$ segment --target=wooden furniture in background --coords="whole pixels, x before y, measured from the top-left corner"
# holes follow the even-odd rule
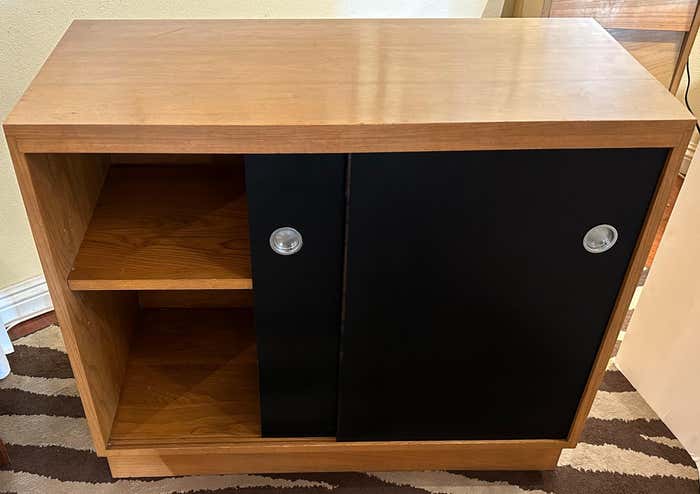
[[[695,122],[684,108],[596,23],[589,19],[415,20],[75,21],[8,118],[4,127],[22,193],[98,456],[106,456],[114,476],[151,476],[242,472],[327,471],[393,469],[552,469],[562,449],[576,444],[632,296]],[[560,157],[562,172],[572,169],[566,157],[590,148],[620,156],[645,155],[645,161],[627,160],[646,170],[634,184],[648,198],[635,205],[631,231],[623,230],[625,249],[610,257],[585,257],[578,228],[566,250],[578,261],[615,262],[619,280],[608,286],[609,319],[587,329],[600,343],[583,356],[570,345],[552,350],[569,361],[557,368],[546,339],[563,328],[551,325],[544,309],[534,327],[488,328],[488,332],[527,331],[545,340],[531,361],[552,375],[573,366],[584,373],[575,386],[580,397],[565,415],[565,431],[555,437],[541,437],[527,429],[519,438],[472,429],[463,437],[414,440],[336,441],[335,437],[266,437],[256,394],[277,393],[293,401],[297,394],[267,387],[271,363],[279,376],[318,357],[312,350],[299,359],[256,361],[256,355],[271,356],[262,346],[276,345],[274,330],[261,321],[276,317],[268,296],[273,282],[298,297],[294,279],[259,274],[271,259],[267,229],[256,233],[265,205],[260,195],[263,167],[294,163],[302,177],[297,185],[324,184],[303,165],[326,162],[344,173],[333,200],[353,207],[352,156],[360,152],[365,172],[392,166],[380,153],[433,152],[407,155],[413,170],[443,169],[443,152],[457,151],[468,168],[492,151]],[[295,262],[310,281],[332,269],[356,278],[359,238],[350,227],[345,264],[318,247],[328,230],[307,213],[304,250],[277,265],[283,270]],[[406,258],[404,275],[415,270],[414,290],[431,290],[429,259],[440,259],[439,244]],[[535,293],[510,299],[506,287],[489,292],[515,311],[524,303],[542,302]],[[488,397],[458,390],[440,405],[476,406]],[[282,215],[297,205],[272,189],[264,193]],[[245,195],[250,197],[251,230],[245,229],[241,161],[246,167]],[[276,328],[287,338],[306,331],[297,318]],[[349,334],[340,335],[340,315],[327,327],[351,353]],[[330,295],[353,302],[362,291],[343,292],[344,279]],[[357,352],[346,362],[332,355],[340,373],[359,370],[342,367],[362,360]],[[442,271],[443,283],[457,292],[465,282]],[[522,173],[534,196],[551,191]],[[288,384],[302,387],[326,370],[322,368]],[[467,327],[468,312],[455,329],[483,333],[484,327]],[[421,183],[413,182],[415,196],[393,195],[417,204]],[[291,344],[278,353],[297,356],[305,349]],[[421,316],[443,307],[411,305]],[[361,321],[358,304],[349,304],[346,312]],[[460,379],[459,361],[453,371],[439,378]],[[303,192],[298,204],[311,203],[317,196]],[[384,293],[369,305],[375,308],[393,293]],[[356,191],[371,184],[371,176],[364,175]],[[555,275],[568,281],[566,262]],[[407,331],[430,331],[409,321]],[[516,210],[534,212],[526,200]],[[632,208],[615,206],[617,213],[631,214]],[[530,249],[525,237],[513,244]],[[435,341],[426,340],[429,349],[439,351]],[[317,312],[327,309],[319,296]],[[317,214],[329,214],[325,202]],[[467,211],[459,203],[452,214]]]
[[[697,34],[700,19],[697,0],[627,0],[611,1],[589,0],[514,0],[508,12],[504,12],[505,16],[522,17],[593,17],[668,89],[675,94],[682,79],[684,68]]]
[[[5,445],[2,440],[1,438],[0,440],[0,466],[6,466],[10,464],[9,453],[8,455],[7,449]]]
[[[7,332],[11,340],[15,340],[28,335],[45,328],[53,324],[58,324],[58,321],[56,317],[55,311],[51,311],[15,325]]]

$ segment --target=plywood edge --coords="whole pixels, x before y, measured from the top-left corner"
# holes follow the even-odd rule
[[[135,477],[205,474],[273,472],[372,471],[381,466],[382,470],[452,469],[471,470],[551,470],[555,468],[562,449],[567,442],[558,440],[521,440],[517,441],[456,441],[434,442],[363,442],[349,443],[312,441],[306,442],[299,441],[247,446],[225,446],[202,448],[176,448],[137,452],[124,450],[116,455],[114,450],[108,451],[108,459],[113,477]]]
[[[613,310],[596,357],[567,439],[567,447],[574,447],[582,431],[596,394],[604,375],[616,341],[626,315],[643,268],[662,218],[663,212],[670,193],[673,182],[679,170],[694,128],[693,125],[681,134],[679,143],[670,151],[648,211],[646,218]]]
[[[678,136],[696,121],[675,99],[679,108],[674,117],[650,120],[464,122],[336,125],[230,126],[131,126],[80,125],[76,126],[34,125],[5,125],[5,132],[16,140],[19,152],[26,153],[48,152],[65,153],[181,153],[189,154],[210,153],[232,154],[243,153],[334,153],[369,152],[431,151],[629,147],[675,147],[678,143]]]
[[[71,290],[78,291],[121,290],[245,290],[253,288],[253,283],[251,278],[239,279],[104,279],[76,278],[71,274],[68,279],[68,285]]]
[[[110,445],[106,452],[109,457],[122,456],[177,455],[202,454],[240,454],[263,453],[298,453],[321,452],[329,453],[338,452],[409,452],[431,451],[438,452],[464,449],[501,450],[531,448],[537,449],[562,448],[568,447],[568,442],[563,439],[478,440],[411,441],[338,441],[333,437],[315,437],[313,438],[260,438],[226,443],[176,444],[163,444],[118,446]]]
[[[204,440],[197,442],[193,441],[185,442],[178,440],[160,440],[147,442],[136,440],[110,438],[107,450],[108,456],[134,456],[189,454],[207,454],[244,453],[259,452],[265,448],[287,448],[291,445],[302,445],[306,448],[328,444],[354,444],[352,443],[337,443],[335,437],[314,437],[264,438],[259,436],[231,438],[231,436],[216,438],[210,436]]]

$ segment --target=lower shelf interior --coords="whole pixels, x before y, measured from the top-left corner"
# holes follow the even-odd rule
[[[139,326],[134,332],[119,404],[112,428],[109,447],[118,447],[182,444],[193,444],[260,440],[260,420],[257,357],[252,310],[248,308],[204,309],[141,309]]]

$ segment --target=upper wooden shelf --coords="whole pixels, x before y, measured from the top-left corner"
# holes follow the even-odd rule
[[[321,19],[309,20],[75,20],[6,122],[5,131],[20,152],[107,152],[236,153],[400,151],[625,146],[675,146],[694,121],[682,105],[593,19]]]
[[[179,289],[252,289],[247,209],[242,166],[177,165],[155,166],[113,166],[109,173],[68,279],[69,287],[74,290],[156,290]]]

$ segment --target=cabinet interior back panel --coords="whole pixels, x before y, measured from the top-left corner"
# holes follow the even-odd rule
[[[581,150],[358,154],[351,159],[345,319],[341,341],[338,440],[398,440],[566,438],[668,153],[667,149],[599,149]],[[583,248],[583,234],[597,224],[611,224],[620,235],[612,250],[592,255]]]

